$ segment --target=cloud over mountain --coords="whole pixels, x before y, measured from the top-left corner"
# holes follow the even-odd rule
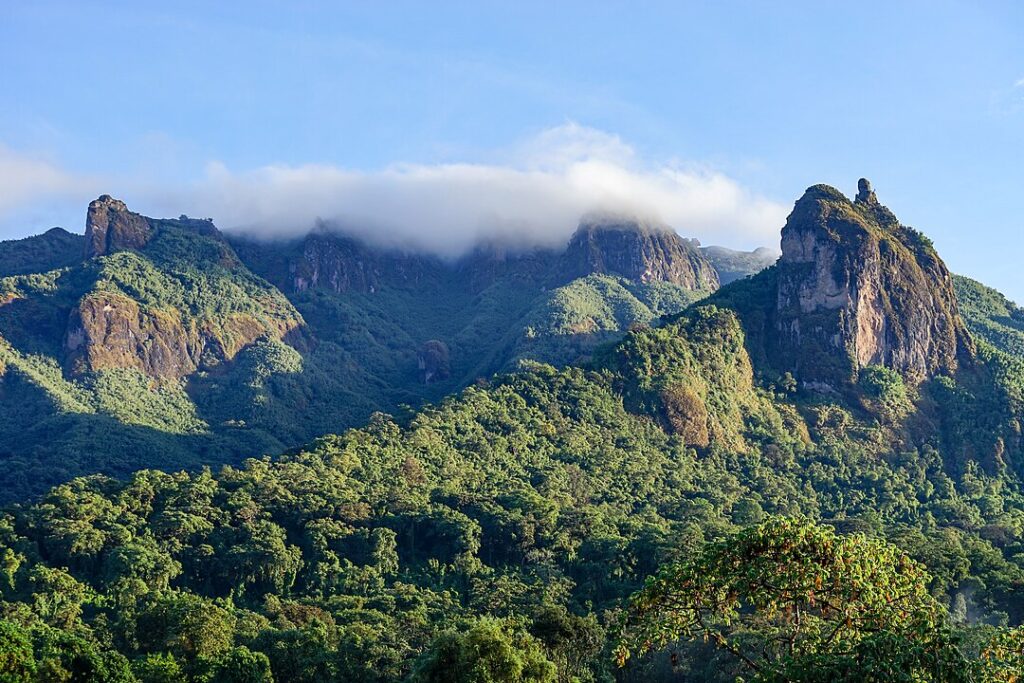
[[[738,247],[774,244],[788,208],[752,193],[727,176],[711,169],[676,163],[651,163],[639,158],[634,149],[616,136],[572,123],[544,131],[488,162],[427,164],[397,163],[376,171],[355,170],[333,165],[270,165],[241,172],[212,161],[199,181],[176,188],[126,181],[125,187],[105,190],[148,212],[212,217],[222,229],[270,239],[301,235],[318,226],[354,235],[373,243],[428,251],[454,257],[482,240],[497,240],[523,246],[563,244],[583,214],[594,211],[634,214],[669,224],[683,234]]]

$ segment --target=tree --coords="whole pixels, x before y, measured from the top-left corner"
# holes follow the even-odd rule
[[[185,683],[186,677],[180,665],[174,657],[166,652],[159,654],[150,654],[135,660],[132,664],[132,672],[141,683]]]
[[[616,653],[621,666],[632,654],[663,648],[677,641],[707,640],[738,659],[760,681],[875,680],[919,680],[954,681],[968,675],[966,662],[943,627],[944,609],[927,592],[928,575],[923,568],[892,545],[858,535],[840,537],[831,528],[777,517],[704,548],[688,561],[665,567],[632,597],[626,630]]]
[[[33,681],[35,677],[36,667],[32,644],[28,634],[17,625],[7,621],[0,621],[0,683],[17,683]]]
[[[264,654],[259,652],[253,652],[244,647],[235,647],[224,652],[209,664],[209,673],[203,679],[215,683],[274,683],[269,658]]]
[[[985,683],[1017,683],[1024,680],[1024,627],[1019,627],[1011,630],[998,632],[981,654],[982,670],[981,680]]]
[[[466,631],[447,631],[436,638],[427,652],[422,656],[411,677],[412,683],[554,683],[557,679],[556,666],[545,657],[539,644],[533,637],[503,621],[483,617]]]

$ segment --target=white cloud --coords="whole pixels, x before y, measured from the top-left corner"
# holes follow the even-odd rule
[[[304,234],[321,220],[332,228],[377,244],[426,250],[445,256],[456,256],[483,239],[497,239],[525,245],[558,245],[564,243],[582,215],[593,210],[629,213],[665,222],[687,236],[695,236],[705,242],[741,246],[776,244],[788,208],[747,191],[731,178],[709,169],[671,165],[651,165],[640,162],[634,150],[616,136],[571,123],[541,133],[508,154],[506,163],[396,164],[379,171],[356,171],[328,165],[270,166],[237,173],[220,164],[210,164],[204,179],[193,187],[161,197],[160,204],[169,212],[213,217],[220,227],[268,239]]]
[[[1021,78],[1014,83],[1014,88],[1024,88],[1024,78]]]
[[[40,215],[84,216],[85,202],[103,192],[124,198],[133,209],[152,215],[189,215],[213,218],[220,228],[264,238],[280,238],[303,235],[320,224],[382,245],[423,250],[449,257],[461,254],[482,240],[496,239],[513,244],[559,246],[566,241],[583,214],[593,211],[627,213],[665,222],[683,234],[710,243],[741,247],[775,245],[788,208],[747,191],[738,182],[712,169],[669,163],[653,164],[642,161],[634,149],[617,136],[570,122],[537,134],[489,163],[397,164],[375,171],[354,170],[331,165],[267,166],[240,172],[212,162],[199,182],[174,187],[162,181],[133,178],[99,184],[93,179],[74,176],[47,162],[0,150],[0,224],[12,225],[11,215],[24,216],[26,208],[78,201],[72,212],[63,204],[60,212]],[[66,228],[81,229],[80,218]]]
[[[87,197],[97,184],[95,180],[68,173],[49,161],[20,153],[0,144],[0,215],[42,200],[65,199],[85,193]]]

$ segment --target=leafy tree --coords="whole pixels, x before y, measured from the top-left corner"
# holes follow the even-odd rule
[[[524,632],[513,628],[507,623],[491,619],[481,619],[463,632],[449,631],[440,635],[421,658],[412,674],[411,681],[417,683],[556,683],[556,666],[548,660],[536,640]]]
[[[244,647],[235,647],[220,654],[207,665],[207,672],[202,678],[213,683],[273,683],[270,661],[265,654],[258,652],[253,652]]]
[[[997,633],[981,654],[982,670],[981,680],[985,683],[1016,683],[1024,679],[1024,627],[1019,627],[1014,629]]]
[[[186,679],[185,673],[176,659],[168,653],[151,654],[138,658],[132,662],[132,672],[141,683],[185,683]]]
[[[963,673],[966,661],[944,633],[942,608],[926,590],[930,578],[922,567],[893,546],[858,535],[841,537],[827,527],[776,517],[723,541],[714,543],[686,561],[664,567],[631,601],[629,628],[617,654],[622,665],[634,651],[641,653],[680,641],[707,640],[738,658],[759,681],[836,680],[819,672],[858,671],[856,680],[952,680]]]
[[[16,683],[29,682],[35,680],[36,666],[32,643],[29,635],[26,631],[15,624],[7,621],[0,621],[0,683]]]

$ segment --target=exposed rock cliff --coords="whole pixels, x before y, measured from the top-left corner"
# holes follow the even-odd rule
[[[719,287],[719,279],[715,269],[699,250],[699,243],[681,237],[668,227],[620,217],[598,217],[585,219],[570,240],[562,261],[561,275],[566,281],[592,274],[617,275],[642,282],[661,281],[675,283],[694,290],[713,290]]]
[[[177,219],[155,219],[144,216],[129,210],[124,202],[107,195],[103,195],[90,203],[87,211],[85,241],[85,256],[89,258],[126,250],[138,250],[145,246],[159,227],[169,225],[192,231],[205,236],[220,238],[220,234],[210,220],[194,219],[183,215]]]
[[[152,233],[152,227],[149,219],[136,213],[129,211],[125,203],[108,195],[103,195],[89,204],[87,212],[86,227],[86,257],[92,257],[126,249],[138,249],[144,246]]]
[[[71,313],[65,344],[68,365],[73,372],[119,368],[133,368],[155,377],[182,377],[194,371],[198,365],[202,344],[198,334],[188,332],[177,314],[160,311],[146,311],[130,298],[109,292],[95,292],[83,298]]]
[[[895,369],[913,381],[955,370],[959,364],[973,355],[973,346],[957,308],[951,275],[925,236],[900,224],[893,213],[879,203],[868,182],[862,179],[854,203],[832,187],[821,185],[810,187],[795,205],[782,232],[782,255],[777,268],[777,292],[774,315],[778,364],[807,387],[829,390],[853,380],[861,367],[878,364]]]
[[[290,262],[289,271],[293,291],[303,291],[310,288],[322,287],[337,292],[355,291],[372,293],[381,287],[382,281],[393,285],[414,284],[420,280],[432,264],[427,263],[430,259],[398,252],[384,252],[371,249],[350,238],[327,234],[311,234],[304,239],[301,255]]]
[[[522,250],[497,243],[484,243],[453,263],[434,256],[376,248],[346,236],[317,231],[297,241],[269,245],[240,238],[232,241],[245,263],[286,291],[297,292],[319,288],[341,293],[350,291],[372,293],[384,286],[403,287],[445,280],[477,294],[501,278],[512,277],[531,288],[556,287],[591,274],[615,275],[640,282],[669,282],[694,290],[713,290],[719,287],[718,273],[694,240],[686,240],[669,228],[623,217],[585,218],[563,251],[540,248]]]

